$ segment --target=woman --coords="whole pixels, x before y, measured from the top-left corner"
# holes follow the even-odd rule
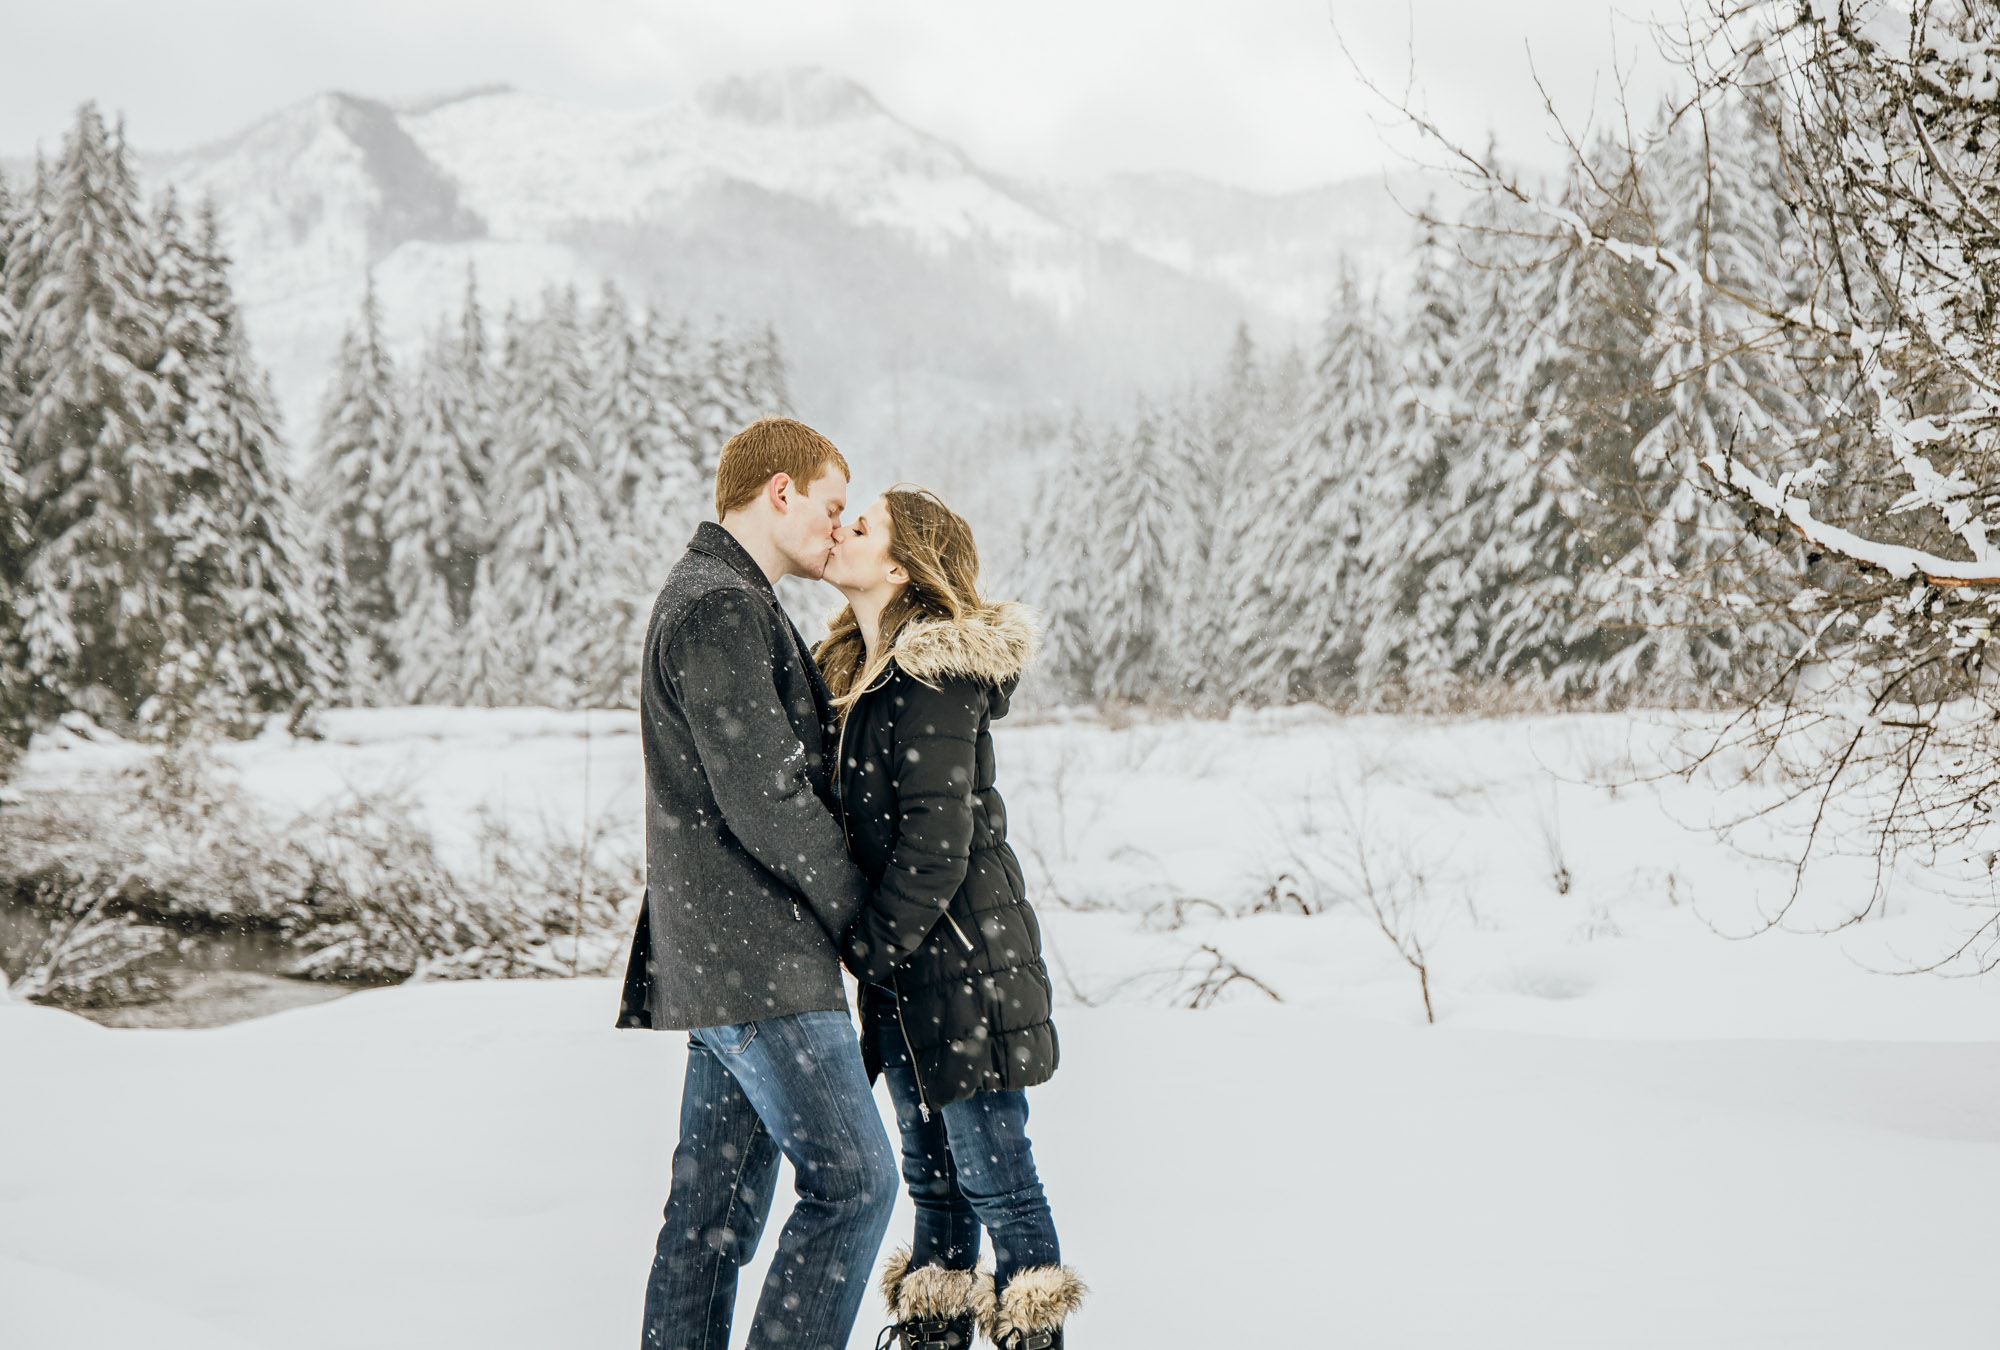
[[[1036,644],[1029,612],[1016,604],[985,604],[978,595],[978,556],[968,524],[928,491],[897,487],[873,504],[839,536],[824,576],[849,600],[816,653],[840,714],[837,792],[850,847],[874,891],[845,943],[845,959],[860,981],[864,1061],[888,1081],[902,1137],[903,1173],[917,1211],[913,1246],[892,1255],[881,1282],[903,1349],[969,1346],[975,1321],[999,1350],[1061,1350],[1064,1321],[1085,1290],[1060,1257],[1056,1232],[1024,1129],[1028,1113],[1024,1089],[1048,1080],[1058,1060],[1049,981],[1018,861],[1006,841],[1004,807],[995,790],[991,721],[1002,716]],[[982,1225],[993,1239],[996,1265],[990,1276],[976,1270]]]

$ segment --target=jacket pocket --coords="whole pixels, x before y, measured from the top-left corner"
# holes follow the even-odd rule
[[[719,1054],[739,1055],[745,1051],[754,1039],[757,1026],[752,1022],[719,1026],[705,1029],[702,1034],[703,1041],[711,1050]]]

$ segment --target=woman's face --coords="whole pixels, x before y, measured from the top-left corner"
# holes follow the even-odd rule
[[[892,523],[886,502],[878,498],[850,524],[836,530],[835,544],[823,577],[849,597],[890,592],[907,583],[908,576],[904,568],[890,556],[889,548],[892,535]]]

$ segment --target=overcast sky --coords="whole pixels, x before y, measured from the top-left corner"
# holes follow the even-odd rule
[[[1650,12],[1679,12],[1661,0],[1412,0],[1407,9],[1368,0],[562,0],[348,0],[303,4],[271,0],[0,0],[0,156],[55,148],[76,104],[87,98],[126,115],[129,138],[143,149],[180,149],[225,136],[279,107],[332,87],[394,101],[492,81],[575,101],[630,107],[673,101],[714,75],[810,63],[856,77],[904,120],[954,141],[985,166],[1031,176],[1079,177],[1114,170],[1183,170],[1265,190],[1286,190],[1377,169],[1395,155],[1376,125],[1380,107],[1360,88],[1338,46],[1337,29],[1366,68],[1400,88],[1414,51],[1417,84],[1431,111],[1470,142],[1497,133],[1504,151],[1536,163],[1552,158],[1528,52],[1565,115],[1579,119],[1608,102],[1613,61],[1638,67],[1643,98],[1657,97],[1662,75],[1643,23]]]

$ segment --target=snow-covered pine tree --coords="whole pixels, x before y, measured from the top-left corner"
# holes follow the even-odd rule
[[[1098,650],[1094,628],[1095,595],[1100,573],[1094,554],[1098,522],[1096,508],[1108,479],[1103,439],[1078,414],[1073,417],[1049,472],[1044,478],[1020,565],[1022,595],[1040,609],[1042,616],[1044,669],[1061,700],[1090,699],[1095,688]]]
[[[1816,418],[1773,341],[1774,328],[1714,288],[1691,291],[1678,278],[1651,271],[1647,304],[1655,318],[1647,372],[1651,386],[1671,393],[1631,450],[1630,473],[1644,526],[1629,548],[1585,583],[1600,626],[1630,634],[1592,679],[1606,693],[1642,693],[1686,703],[1754,686],[1804,639],[1780,606],[1766,603],[1772,587],[1788,596],[1802,585],[1794,561],[1740,528],[1735,508],[1708,488],[1697,466],[1709,454],[1803,441]],[[1699,134],[1685,125],[1653,150],[1648,168],[1650,226],[1668,245],[1741,293],[1803,297],[1803,285],[1787,274],[1787,240],[1796,234],[1776,190],[1778,151],[1775,138],[1744,99],[1712,107]]]
[[[1234,553],[1228,497],[1241,487],[1228,479],[1242,438],[1260,435],[1254,424],[1264,400],[1263,373],[1252,348],[1237,352],[1249,368],[1226,370],[1221,390],[1191,389],[1160,407],[1157,418],[1161,477],[1133,488],[1158,496],[1166,519],[1166,602],[1160,611],[1163,626],[1155,639],[1156,695],[1179,706],[1198,699],[1225,702],[1230,655],[1218,641],[1230,628],[1231,580]]]
[[[487,498],[494,471],[494,444],[497,433],[497,396],[484,320],[479,300],[476,270],[469,265],[455,348],[448,349],[455,362],[457,393],[462,402],[457,433],[474,510],[459,517],[458,548],[445,572],[455,614],[462,623],[470,613],[478,560],[491,552],[495,534]]]
[[[1534,259],[1507,224],[1507,210],[1490,197],[1474,206],[1473,227],[1459,236],[1451,291],[1461,300],[1459,331],[1449,372],[1456,444],[1434,507],[1437,520],[1418,597],[1416,627],[1430,645],[1424,666],[1469,681],[1505,680],[1523,674],[1512,653],[1501,655],[1495,646],[1503,614],[1561,626],[1575,613],[1576,575],[1567,551],[1575,538],[1568,522],[1575,505],[1561,508],[1541,467],[1522,450],[1522,418],[1515,401],[1518,369],[1537,348],[1519,322],[1527,267]]]
[[[361,312],[345,334],[323,401],[314,446],[315,476],[311,505],[337,543],[345,605],[360,638],[351,674],[358,684],[370,683],[369,666],[393,668],[392,624],[396,611],[390,580],[390,542],[386,513],[394,463],[402,437],[395,373],[380,336],[380,316],[370,275],[365,281]]]
[[[21,642],[21,616],[16,606],[28,558],[25,485],[18,472],[13,439],[19,407],[11,373],[18,319],[6,282],[9,258],[16,250],[16,238],[25,232],[27,204],[16,200],[4,175],[0,173],[0,783],[8,777],[31,728],[26,652]]]
[[[1456,371],[1460,356],[1464,303],[1459,287],[1462,277],[1434,227],[1417,242],[1415,271],[1394,349],[1400,368],[1393,389],[1388,431],[1367,472],[1358,560],[1363,579],[1359,618],[1363,640],[1357,662],[1357,686],[1364,697],[1377,696],[1394,686],[1411,695],[1437,691],[1455,672],[1458,660],[1446,615],[1424,601],[1432,572],[1452,558],[1460,539],[1446,536],[1446,526],[1464,505],[1446,495],[1464,444],[1464,411],[1460,404]]]
[[[1200,582],[1186,581],[1189,658],[1200,665],[1187,681],[1189,693],[1211,702],[1226,703],[1237,695],[1242,657],[1235,609],[1249,559],[1267,546],[1276,499],[1273,484],[1265,478],[1278,444],[1301,420],[1307,371],[1296,347],[1289,347],[1273,361],[1257,351],[1246,326],[1239,325],[1217,389],[1200,410],[1190,408],[1185,427],[1205,419],[1205,445],[1192,470],[1200,498],[1193,513],[1202,558]]]
[[[1239,322],[1217,386],[1192,389],[1168,409],[1169,461],[1177,466],[1178,481],[1161,487],[1169,492],[1176,521],[1172,646],[1176,668],[1169,694],[1184,698],[1220,695],[1225,700],[1233,654],[1228,648],[1232,595],[1231,578],[1238,527],[1255,487],[1241,479],[1267,433],[1260,419],[1266,397],[1263,367],[1246,325]]]
[[[748,397],[745,421],[765,416],[782,415],[790,411],[791,404],[786,366],[775,327],[768,322],[744,340],[744,383]]]
[[[1176,514],[1172,498],[1177,470],[1172,457],[1173,435],[1156,409],[1141,405],[1130,431],[1101,446],[1099,489],[1092,497],[1064,503],[1064,508],[1090,517],[1096,542],[1092,548],[1088,630],[1095,652],[1092,693],[1099,700],[1140,700],[1155,696],[1177,681],[1175,602],[1178,588]]]
[[[478,466],[478,413],[465,381],[458,337],[442,330],[433,334],[415,370],[383,496],[382,515],[389,546],[387,581],[395,612],[390,628],[397,691],[407,702],[449,701],[455,696],[460,658],[456,631],[470,610],[473,573],[482,550],[483,518]]]
[[[634,322],[623,296],[614,283],[605,281],[584,335],[588,378],[585,419],[593,437],[592,448],[598,479],[603,489],[608,523],[614,536],[627,534],[636,524],[634,491],[642,478],[640,432],[656,420],[651,404],[655,393],[642,360],[643,331]]]
[[[164,543],[154,523],[168,508],[159,471],[161,418],[168,398],[154,373],[162,352],[160,317],[150,301],[152,262],[123,137],[108,130],[94,105],[85,104],[46,186],[46,198],[9,263],[18,320],[11,367],[19,407],[13,437],[32,549],[21,590],[23,636],[40,714],[76,705],[100,717],[130,718],[150,694],[176,599],[157,583]]]
[[[199,721],[246,733],[279,709],[297,713],[328,700],[339,678],[334,655],[339,644],[321,609],[302,514],[276,461],[281,445],[267,383],[250,356],[238,319],[213,204],[204,202],[192,240],[170,193],[154,215],[152,299],[163,320],[163,350],[157,373],[168,398],[163,408],[165,512],[155,521],[167,544],[162,574],[155,581],[178,600],[162,642],[159,683],[147,711],[170,733]]]
[[[694,407],[694,383],[688,368],[692,350],[684,324],[671,322],[660,310],[649,307],[643,322],[637,358],[640,376],[646,386],[649,417],[635,441],[634,476],[619,489],[630,496],[639,544],[669,556],[690,537],[699,522],[713,514],[713,464],[704,461],[703,441],[690,410]]]
[[[504,598],[493,580],[490,556],[478,561],[469,615],[459,635],[460,664],[454,690],[455,702],[475,706],[511,706],[527,699],[524,671],[506,648],[510,628]]]
[[[1630,464],[1643,427],[1657,423],[1663,405],[1648,376],[1652,321],[1645,270],[1570,239],[1553,238],[1536,247],[1530,236],[1539,222],[1523,221],[1504,203],[1488,203],[1494,218],[1484,237],[1488,264],[1505,272],[1504,291],[1488,292],[1468,348],[1493,342],[1506,354],[1490,384],[1475,384],[1475,418],[1505,444],[1496,475],[1475,499],[1473,534],[1483,541],[1473,556],[1471,585],[1481,594],[1486,635],[1478,672],[1543,686],[1556,694],[1614,695],[1596,675],[1634,635],[1599,623],[1598,605],[1584,594],[1589,579],[1639,543],[1646,509]],[[1577,181],[1563,199],[1572,210],[1604,213]],[[1607,182],[1620,176],[1606,165]]]
[[[711,334],[703,345],[690,403],[684,405],[695,428],[699,450],[698,471],[711,482],[722,445],[740,428],[762,416],[781,414],[786,410],[786,381],[774,331],[768,328],[755,335],[744,338],[721,330]]]
[[[462,632],[475,607],[479,563],[492,547],[486,501],[493,448],[493,423],[483,321],[478,304],[476,276],[469,268],[464,305],[457,327],[433,332],[410,385],[383,513],[389,539],[389,587],[397,611],[392,630],[397,692],[408,701],[461,702],[467,658]]]
[[[648,350],[645,320],[635,322],[622,293],[607,281],[583,336],[587,373],[585,424],[591,436],[591,475],[601,498],[603,517],[590,541],[588,605],[578,608],[585,621],[572,625],[562,638],[562,667],[573,674],[574,696],[590,705],[636,706],[643,620],[660,582],[651,563],[659,546],[653,514],[661,507],[661,478],[688,461],[677,435],[678,410],[658,404],[672,389],[658,379]]]
[[[1236,694],[1252,701],[1337,698],[1350,691],[1362,632],[1362,534],[1378,526],[1369,473],[1389,428],[1393,380],[1383,319],[1373,298],[1363,298],[1350,270],[1344,272],[1306,406],[1294,428],[1267,447],[1254,477],[1270,496],[1261,532],[1244,538],[1234,588],[1232,644],[1238,655]]]
[[[573,664],[579,636],[590,632],[605,547],[604,504],[586,419],[587,378],[582,333],[572,292],[550,291],[539,316],[514,323],[507,342],[496,454],[494,499],[500,518],[491,574],[506,618],[505,646],[529,673],[529,691],[539,700],[568,705],[594,685],[594,673]]]

